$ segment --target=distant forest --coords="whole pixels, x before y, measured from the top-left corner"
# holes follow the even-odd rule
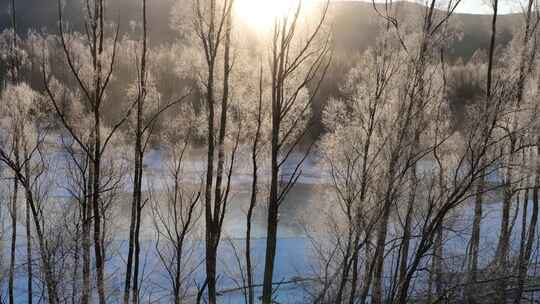
[[[312,130],[311,135],[317,137],[324,131],[321,120],[322,111],[330,98],[339,96],[339,83],[343,82],[349,70],[353,67],[354,61],[349,59],[359,57],[364,51],[373,46],[381,30],[378,24],[380,20],[371,3],[360,1],[331,1],[329,15],[332,20],[333,54],[334,63],[330,68],[317,96],[312,105],[314,112],[313,120],[316,125]],[[447,52],[449,62],[458,62],[467,63],[476,52],[486,53],[489,46],[491,17],[487,15],[455,14],[450,18],[449,23],[457,28],[460,33],[459,37],[453,40]],[[28,30],[43,30],[53,34],[57,33],[58,11],[56,0],[19,0],[19,34],[24,36]],[[177,40],[178,36],[170,25],[170,15],[174,0],[154,0],[148,11],[149,40],[152,47],[165,46]],[[121,29],[128,32],[131,22],[139,22],[140,2],[128,0],[119,0],[109,2],[107,12],[108,18],[120,24]],[[519,14],[500,16],[496,43],[501,49],[511,41],[513,32],[519,25],[523,17]],[[64,8],[66,22],[75,30],[81,30],[80,8],[81,1],[67,1]],[[425,8],[418,4],[398,1],[395,5],[400,7],[398,18],[419,15]],[[0,29],[9,27],[9,4],[5,0],[0,9]],[[454,109],[463,109],[461,107],[472,100],[455,99]],[[124,101],[119,100],[111,106],[111,113],[118,112],[117,106]],[[465,92],[461,94],[456,92],[455,96],[470,96],[471,92]]]

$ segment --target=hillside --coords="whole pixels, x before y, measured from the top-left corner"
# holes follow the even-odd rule
[[[361,51],[369,47],[378,33],[375,24],[379,17],[374,10],[371,3],[345,1],[332,3],[330,13],[333,17],[333,24],[336,49],[339,53],[349,53]],[[456,42],[452,50],[453,57],[467,59],[478,49],[485,48],[489,43],[490,16],[485,15],[455,14],[452,18],[452,23],[460,26],[463,32],[462,40]],[[46,29],[51,32],[56,31],[56,24],[58,13],[57,0],[17,0],[18,23],[22,33],[30,28],[37,29]],[[155,0],[150,7],[149,14],[151,37],[156,42],[163,42],[174,38],[174,34],[169,28],[169,13],[173,0]],[[138,19],[139,11],[138,2],[127,0],[115,0],[110,3],[108,10],[109,18],[118,20],[124,30],[127,30],[130,21]],[[500,43],[506,43],[510,38],[511,29],[519,23],[520,19],[519,15],[504,15],[499,19]],[[79,1],[66,1],[65,12],[68,20],[76,27],[80,26],[80,12]],[[1,1],[0,6],[0,28],[4,28],[10,24],[8,1]],[[424,8],[420,5],[408,3],[399,3],[405,8],[402,8],[402,17],[413,15]]]
[[[371,46],[379,34],[377,24],[380,20],[371,3],[350,1],[335,2],[331,3],[330,14],[332,22],[335,60],[314,104],[315,121],[319,124],[321,111],[329,97],[337,95],[339,83],[341,83],[352,63],[353,58]],[[462,32],[461,39],[455,41],[449,51],[449,60],[454,61],[460,59],[467,61],[477,50],[487,48],[489,42],[491,17],[487,15],[454,14],[451,20],[451,24],[460,28]],[[57,0],[17,0],[19,32],[23,35],[29,29],[44,29],[52,33],[57,31],[56,27],[58,15]],[[169,27],[169,16],[173,0],[153,0],[149,8],[150,41],[155,45],[172,41],[178,37]],[[107,12],[110,18],[119,22],[122,31],[128,31],[130,22],[139,18],[140,7],[138,1],[126,0],[116,0],[110,2]],[[499,32],[498,43],[504,45],[510,41],[512,29],[520,24],[521,19],[520,15],[504,15],[499,18]],[[81,11],[79,1],[67,1],[64,8],[65,18],[73,28],[81,28]],[[421,14],[424,7],[419,5],[406,2],[401,2],[399,18],[403,19]],[[5,28],[10,25],[9,11],[7,1],[3,1],[0,5],[0,29]],[[320,125],[316,128],[315,137],[321,130]]]
[[[334,33],[336,44],[336,49],[338,52],[349,53],[361,51],[370,46],[378,34],[376,24],[380,19],[370,3],[345,1],[333,3],[332,8],[332,12],[334,23]],[[491,20],[491,16],[487,15],[459,14],[452,15],[451,24],[460,28],[463,33],[462,39],[455,42],[451,50],[452,59],[461,58],[468,60],[477,49],[486,49],[489,43]],[[499,17],[498,25],[499,27],[499,43],[506,44],[511,38],[511,34],[512,28],[518,25],[521,20],[519,15],[505,15]],[[405,19],[411,16],[418,16],[425,7],[416,4],[406,3],[399,3],[401,12],[400,18]]]

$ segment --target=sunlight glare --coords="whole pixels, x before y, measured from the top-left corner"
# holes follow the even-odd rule
[[[295,9],[298,4],[298,0],[235,0],[235,15],[248,26],[253,28],[259,31],[264,30],[268,30],[271,28],[275,18],[285,16],[291,13]]]

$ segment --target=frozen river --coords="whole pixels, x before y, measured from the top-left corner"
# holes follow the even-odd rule
[[[317,276],[317,262],[311,246],[310,227],[323,221],[326,210],[336,207],[331,199],[331,193],[327,177],[314,156],[306,161],[302,176],[281,207],[279,216],[278,245],[275,274],[275,283],[288,282],[279,287],[277,302],[282,303],[304,303],[308,294],[304,292],[304,283],[289,283],[304,279],[308,279]],[[220,298],[222,303],[243,303],[243,294],[238,288],[242,286],[238,256],[243,260],[243,252],[246,222],[246,212],[250,195],[250,167],[239,167],[234,179],[228,211],[224,221],[224,231],[219,253],[219,285],[222,290]],[[142,297],[151,298],[157,303],[167,303],[166,296],[169,282],[155,250],[157,238],[150,208],[146,208],[143,216],[141,261],[144,267]],[[109,257],[107,261],[108,279],[112,294],[118,293],[122,290],[124,258],[127,252],[127,228],[129,224],[129,194],[118,204],[110,228],[112,239],[106,251]],[[448,267],[458,269],[462,267],[472,224],[473,208],[472,203],[465,203],[450,216],[453,226],[460,227],[459,231],[449,229],[445,234],[446,241],[444,245],[445,256],[452,257],[448,263]],[[482,221],[481,261],[485,266],[493,257],[499,232],[501,203],[493,202],[484,205],[484,217]],[[261,195],[253,220],[253,257],[256,282],[261,282],[264,264],[266,217],[265,211],[266,197]],[[189,243],[190,253],[186,260],[186,269],[191,273],[189,284],[194,280],[198,282],[204,281],[204,247],[202,235],[203,224],[201,219],[198,224],[198,232]],[[145,187],[160,193],[166,189],[163,175],[165,162],[160,152],[152,151],[147,157]],[[24,237],[24,227],[20,224],[18,249],[20,259],[16,284],[18,295],[17,303],[25,303],[25,270],[22,260],[25,256]],[[195,183],[201,180],[204,164],[204,159],[193,157],[187,164],[185,169],[186,183]],[[68,193],[61,187],[57,187],[52,193],[55,198],[67,197]],[[512,236],[520,236],[521,221],[517,219]],[[513,214],[519,218],[524,210],[521,206],[519,210],[514,209]],[[193,296],[196,292],[195,288],[191,288],[186,295]],[[129,193],[129,179],[125,184],[125,192]],[[5,234],[4,241],[8,240]],[[268,173],[262,170],[262,174]]]

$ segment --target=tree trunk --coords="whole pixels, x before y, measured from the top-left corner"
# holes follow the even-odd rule
[[[254,304],[255,298],[253,284],[253,269],[251,257],[251,239],[252,221],[253,213],[257,203],[258,187],[258,169],[257,158],[259,138],[260,137],[262,109],[262,80],[263,82],[262,73],[262,69],[261,67],[259,83],[259,99],[257,116],[257,128],[254,139],[251,153],[252,167],[252,181],[250,202],[246,218],[246,244],[245,248],[246,268],[246,273],[248,289],[247,291],[248,295],[248,304]]]
[[[223,11],[223,24],[225,32],[224,43],[223,89],[221,104],[221,114],[219,122],[217,150],[218,150],[214,189],[212,189],[214,181],[214,167],[216,144],[215,142],[216,136],[214,128],[215,116],[214,76],[215,70],[215,63],[214,58],[210,56],[208,62],[207,100],[208,122],[208,130],[207,143],[208,147],[207,160],[207,172],[205,190],[206,246],[206,265],[207,275],[208,297],[209,304],[215,304],[217,300],[216,279],[217,257],[217,253],[221,235],[222,221],[226,211],[225,207],[226,203],[227,197],[223,195],[222,188],[225,159],[225,140],[227,128],[227,116],[229,96],[229,76],[231,69],[230,57],[232,18],[231,13],[232,3],[231,1]],[[214,38],[215,24],[215,1],[211,0],[211,9],[212,15],[209,26],[211,39]],[[210,51],[217,53],[217,48]],[[212,197],[212,190],[214,190],[214,194]]]
[[[175,271],[174,294],[174,303],[176,304],[180,304],[181,302],[180,294],[181,284],[182,259],[182,257],[183,239],[182,239],[178,241],[178,242],[176,250],[176,267]]]
[[[26,227],[27,249],[26,253],[27,257],[27,290],[28,296],[27,300],[28,304],[33,304],[33,286],[32,253],[32,241],[30,216],[29,205],[27,201],[26,208],[25,221]]]
[[[143,168],[144,155],[143,138],[143,128],[144,104],[146,97],[146,80],[147,48],[147,11],[146,0],[142,0],[142,21],[143,25],[142,50],[140,66],[139,85],[139,90],[137,98],[136,128],[135,133],[134,158],[135,163],[134,170],[134,175],[133,196],[131,217],[130,230],[130,236],[128,254],[128,259],[126,267],[126,274],[124,294],[124,304],[127,304],[129,297],[129,290],[132,279],[133,281],[132,294],[132,302],[135,304],[139,302],[139,287],[140,241],[140,231],[142,207],[142,190]],[[131,276],[133,267],[133,279]]]
[[[282,112],[281,105],[283,97],[283,88],[284,84],[283,73],[285,62],[284,46],[282,41],[278,48],[277,46],[280,33],[279,27],[276,23],[274,37],[273,58],[271,70],[272,74],[272,108],[271,113],[272,117],[271,144],[271,173],[269,199],[268,198],[267,218],[265,264],[263,279],[263,285],[262,304],[272,304],[274,263],[276,253],[277,241],[278,211],[279,209],[279,174],[280,170],[279,165],[280,141],[281,121],[282,120],[281,113]],[[280,35],[285,35],[283,28]]]
[[[443,295],[443,268],[442,270],[443,262],[443,225],[440,225],[437,229],[435,237],[434,246],[434,251],[433,262],[435,290],[437,297],[437,299],[441,299]]]
[[[253,269],[251,257],[251,231],[253,212],[256,204],[257,188],[257,176],[256,161],[255,159],[254,164],[252,187],[252,191],[249,209],[248,210],[246,220],[247,220],[246,233],[245,257],[246,259],[246,272],[247,282],[248,304],[254,304],[254,299],[253,276]]]
[[[8,279],[8,288],[9,304],[15,304],[14,293],[14,275],[16,260],[16,251],[17,229],[17,212],[18,188],[19,182],[17,178],[14,178],[13,185],[13,192],[11,206],[11,223],[12,229],[11,236],[10,259]]]
[[[50,304],[57,304],[60,302],[58,297],[56,280],[54,276],[53,266],[51,259],[46,243],[46,239],[41,226],[39,213],[34,201],[29,181],[20,172],[15,172],[16,176],[24,187],[27,200],[30,206],[32,217],[34,223],[39,249],[40,257],[42,261],[42,268],[44,276],[45,284],[47,291],[47,297]]]
[[[139,279],[140,257],[140,252],[141,248],[140,243],[140,236],[141,216],[142,212],[141,191],[142,183],[141,185],[142,175],[142,166],[143,154],[142,149],[138,159],[139,166],[138,179],[139,183],[138,188],[138,198],[136,204],[136,222],[134,234],[135,245],[134,256],[133,284],[132,293],[132,302],[135,304],[139,303]]]
[[[536,240],[539,211],[539,206],[540,200],[539,196],[540,182],[540,161],[537,160],[535,171],[535,175],[532,201],[532,213],[530,222],[528,227],[526,243],[523,253],[518,265],[518,284],[514,303],[521,303],[521,299],[523,292],[525,283],[528,273],[527,273],[533,249],[533,245]],[[540,136],[537,140],[537,155],[540,155]],[[526,196],[524,201],[528,201],[528,196]],[[526,227],[522,227],[524,230]]]
[[[210,48],[207,51],[207,63],[208,73],[206,99],[207,121],[207,162],[205,186],[205,253],[206,279],[208,294],[208,304],[216,304],[216,259],[215,248],[216,244],[215,237],[216,234],[214,222],[214,217],[212,207],[212,191],[214,175],[215,132],[214,130],[215,116],[215,92],[214,83],[215,63],[213,55],[214,50]],[[210,17],[208,34],[209,40],[215,37],[215,0],[210,0]],[[205,45],[212,45],[205,40]]]
[[[513,169],[508,167],[505,179],[505,184],[503,190],[503,196],[502,209],[499,244],[498,244],[496,258],[496,264],[501,274],[500,287],[504,289],[498,291],[502,292],[505,288],[506,284],[504,278],[507,274],[507,264],[509,252],[510,232],[510,211],[514,193],[513,188]],[[512,142],[510,149],[511,149],[507,166],[513,166],[513,148],[514,144]]]
[[[82,222],[81,217],[82,219],[82,212],[79,211],[78,218],[74,219],[76,223],[75,229],[74,236],[72,240],[74,242],[73,249],[73,264],[71,274],[71,304],[75,304],[79,303],[80,292],[79,289],[79,274],[81,251],[80,244],[81,236],[81,232],[80,225]]]
[[[138,187],[140,184],[138,180],[139,176],[138,149],[140,145],[136,144],[140,141],[138,134],[136,135],[135,156],[134,181],[133,188],[133,196],[132,200],[129,233],[128,253],[126,265],[125,277],[124,286],[123,303],[127,304],[129,301],[133,269],[133,258],[134,246],[135,230],[137,215],[137,205],[138,193],[140,193]],[[137,119],[139,124],[139,116]]]
[[[30,210],[30,206],[29,199],[26,197],[25,219],[26,237],[26,241],[27,271],[27,300],[28,304],[33,304],[33,281],[32,258],[32,235],[31,231]],[[24,148],[25,162],[24,166],[26,176],[30,176],[30,169],[29,158],[27,148],[25,144]]]
[[[477,186],[477,192],[475,196],[474,215],[469,251],[468,262],[468,273],[467,284],[465,288],[465,295],[467,302],[471,304],[476,302],[474,296],[475,292],[474,287],[478,278],[478,260],[480,239],[481,227],[481,222],[483,214],[482,208],[485,184],[484,170],[483,170]]]
[[[105,286],[104,279],[104,265],[103,248],[101,230],[101,210],[100,193],[101,189],[100,185],[101,171],[101,138],[100,134],[101,130],[100,115],[98,110],[94,110],[95,125],[94,132],[94,150],[93,148],[94,158],[92,163],[93,167],[92,208],[94,223],[94,250],[96,270],[96,281],[98,292],[99,304],[106,304]]]
[[[139,303],[139,280],[140,258],[140,252],[141,248],[140,243],[140,239],[139,234],[140,236],[141,215],[141,211],[142,211],[140,206],[138,206],[137,219],[137,223],[135,231],[135,240],[134,263],[133,280],[132,297],[132,303]]]
[[[411,191],[409,195],[405,219],[405,224],[403,230],[403,238],[400,247],[399,267],[399,271],[398,286],[402,285],[406,279],[409,255],[409,250],[411,234],[411,225],[413,209],[416,197],[417,177],[417,173],[416,166],[412,166],[410,173],[410,178],[409,178],[411,185],[409,186]],[[415,142],[418,144],[418,141]]]
[[[214,109],[213,86],[213,71],[211,69],[208,84],[207,100],[208,120],[208,130],[207,145],[208,149],[207,154],[207,170],[205,186],[205,230],[206,242],[206,268],[208,295],[208,300],[210,304],[216,304],[216,258],[214,250],[215,244],[214,235],[215,237],[215,228],[213,223],[212,206],[212,186],[213,182],[214,160]]]
[[[366,302],[373,278],[373,270],[375,263],[375,256],[371,254],[371,236],[367,234],[366,239],[365,256],[364,275],[363,286],[361,294],[360,303],[365,304]]]
[[[91,272],[90,268],[91,262],[91,228],[92,222],[90,196],[93,192],[93,170],[90,164],[84,192],[82,211],[83,216],[82,221],[82,251],[83,265],[82,274],[83,284],[82,289],[81,304],[90,304],[91,276]],[[88,156],[86,160],[88,163]]]
[[[352,258],[353,262],[352,270],[351,283],[351,290],[349,298],[349,304],[354,304],[356,301],[356,294],[358,286],[357,285],[358,283],[359,261],[360,243],[359,245],[360,239],[360,234],[357,230],[353,248],[353,254]]]
[[[273,288],[272,286],[274,267],[274,263],[276,251],[278,218],[279,172],[278,162],[279,146],[280,115],[275,101],[274,101],[273,108],[271,150],[271,177],[269,198],[267,220],[267,235],[265,261],[265,267],[263,281],[263,287],[262,304],[272,304],[272,299]]]
[[[385,247],[387,234],[388,224],[390,212],[390,198],[386,198],[385,201],[382,212],[382,215],[379,221],[377,232],[377,236],[376,247],[374,257],[373,288],[372,304],[379,304],[383,303],[383,283],[384,263]]]
[[[352,253],[353,249],[353,225],[349,220],[349,226],[346,245],[345,250],[343,250],[343,256],[341,264],[341,275],[339,281],[339,285],[337,293],[334,301],[339,304],[342,303],[343,294],[346,286],[351,268],[353,263]]]

